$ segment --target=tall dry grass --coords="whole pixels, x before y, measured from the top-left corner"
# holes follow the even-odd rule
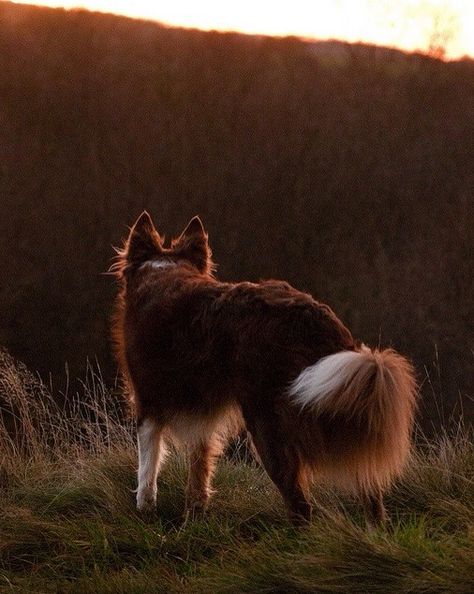
[[[27,459],[33,462],[68,459],[81,455],[99,455],[109,450],[132,447],[133,439],[133,420],[127,415],[125,401],[117,390],[113,391],[105,385],[98,368],[89,364],[85,380],[81,383],[82,389],[73,393],[65,392],[61,398],[53,397],[52,392],[39,377],[28,370],[25,365],[17,361],[4,349],[0,349],[0,450],[2,454],[4,469],[13,467],[21,460]]]

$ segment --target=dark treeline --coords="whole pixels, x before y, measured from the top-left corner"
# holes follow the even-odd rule
[[[425,408],[433,413],[432,392],[442,398],[447,414],[463,394],[465,413],[472,416],[474,293],[474,62],[445,63],[419,56],[347,44],[311,44],[292,39],[275,39],[164,28],[154,24],[86,12],[43,9],[0,3],[0,316],[0,343],[34,369],[60,377],[67,361],[73,376],[82,376],[86,358],[97,357],[107,377],[113,378],[108,326],[115,288],[112,278],[99,274],[108,268],[113,251],[141,209],[147,208],[168,237],[179,232],[191,216],[199,212],[208,228],[221,279],[283,278],[330,304],[357,336],[372,345],[392,345],[413,358],[424,386]]]

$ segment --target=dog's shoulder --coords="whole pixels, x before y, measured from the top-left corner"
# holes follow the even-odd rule
[[[257,283],[249,282],[243,282],[231,284],[219,283],[214,301],[214,308],[223,312],[229,312],[234,315],[265,315],[280,318],[289,317],[315,320],[326,317],[334,318],[336,317],[330,308],[314,299],[310,294],[297,290],[285,281],[275,280],[264,280]]]
[[[242,306],[249,306],[254,307],[259,305],[263,307],[277,308],[307,307],[312,308],[319,305],[317,301],[309,294],[298,290],[285,281],[275,280],[264,280],[257,283],[249,282],[242,282],[233,284],[229,284],[223,288],[222,295],[222,299],[231,303]]]

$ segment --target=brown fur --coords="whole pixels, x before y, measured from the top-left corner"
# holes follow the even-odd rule
[[[229,437],[245,425],[267,472],[280,491],[295,522],[309,521],[311,509],[308,498],[308,480],[314,472],[356,492],[363,498],[369,519],[380,521],[384,515],[382,493],[401,471],[409,450],[415,400],[415,385],[412,368],[404,358],[392,351],[370,351],[342,390],[328,398],[320,410],[301,410],[288,397],[287,388],[303,369],[334,353],[360,350],[349,331],[328,307],[281,281],[226,283],[215,280],[207,236],[199,219],[195,216],[181,236],[166,249],[147,212],[143,213],[134,226],[113,267],[121,284],[113,327],[118,361],[129,388],[139,425],[149,419],[166,438],[187,443],[191,450],[191,466],[187,497],[188,509],[205,507],[211,491],[211,480],[216,458]]]

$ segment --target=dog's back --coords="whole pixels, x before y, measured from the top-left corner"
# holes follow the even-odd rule
[[[340,463],[347,466],[348,458],[367,457],[367,448],[382,451],[381,441],[366,433],[363,410],[377,408],[369,404],[378,373],[371,363],[375,356],[361,353],[348,330],[329,308],[283,282],[269,281],[258,283],[224,283],[214,279],[207,237],[199,220],[194,219],[180,237],[165,249],[149,217],[145,214],[134,227],[116,266],[123,288],[118,301],[115,329],[118,357],[134,398],[139,422],[147,449],[153,440],[164,448],[163,435],[172,435],[190,443],[201,469],[190,476],[189,498],[207,502],[214,458],[223,447],[222,434],[238,431],[241,417],[269,474],[282,493],[295,519],[308,518],[307,470],[337,464],[331,444],[339,446],[349,437],[353,443],[345,459],[342,451]],[[335,355],[339,363],[328,367],[338,370],[338,381],[328,378],[334,388],[319,412],[312,402],[319,399],[315,375],[321,374],[318,362],[326,360]],[[404,435],[410,432],[414,406],[414,381],[408,364],[401,375],[408,378],[404,396],[405,419],[397,427]],[[351,407],[337,406],[345,387],[364,365],[368,370],[357,390],[366,396],[350,395]],[[372,475],[363,485],[354,464],[354,490],[381,489],[383,481],[377,479],[377,457],[368,457]],[[146,475],[151,478],[159,465],[160,455],[156,454]],[[137,498],[143,503],[150,495],[145,485]],[[349,353],[352,367],[342,362],[341,353]],[[380,420],[386,413],[383,403],[379,412],[372,413]],[[388,466],[382,459],[378,466]],[[406,457],[405,449],[399,457]]]

